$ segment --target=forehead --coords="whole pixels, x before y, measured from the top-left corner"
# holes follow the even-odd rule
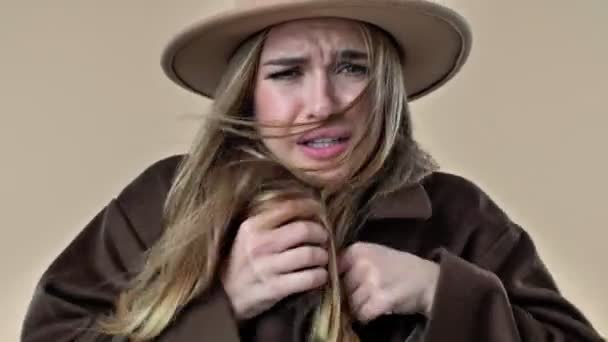
[[[360,29],[361,24],[353,20],[334,18],[320,18],[318,19],[305,19],[292,21],[275,26],[269,32],[264,44],[264,53],[279,51],[292,50],[297,51],[311,45],[313,45],[323,48],[364,48],[365,44]]]

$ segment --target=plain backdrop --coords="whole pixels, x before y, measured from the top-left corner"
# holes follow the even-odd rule
[[[154,0],[56,1],[0,0],[0,187],[1,191],[0,296],[4,317],[0,322],[0,341],[17,341],[22,320],[37,280],[45,268],[104,204],[147,166],[165,156],[185,151],[197,126],[195,116],[205,111],[209,102],[172,85],[161,72],[159,60],[162,47],[177,30],[207,14],[231,4],[217,0]],[[541,255],[566,297],[576,304],[603,334],[608,333],[607,195],[608,160],[606,156],[608,119],[605,101],[608,95],[608,0],[537,0],[531,1],[463,0],[441,2],[451,4],[469,19],[475,36],[472,56],[460,75],[439,91],[412,104],[416,136],[445,169],[475,181],[533,236]]]

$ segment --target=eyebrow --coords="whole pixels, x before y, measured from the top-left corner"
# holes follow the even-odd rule
[[[340,51],[338,60],[353,60],[368,59],[368,54],[365,52],[359,50],[348,49]]]
[[[309,57],[301,57],[283,57],[269,60],[263,63],[264,66],[268,65],[283,66],[291,66],[304,64],[309,61]],[[368,58],[368,53],[358,50],[349,49],[345,49],[338,52],[338,60],[342,61],[347,60],[359,60]]]

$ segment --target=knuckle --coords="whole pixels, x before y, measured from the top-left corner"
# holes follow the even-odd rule
[[[318,223],[314,222],[310,222],[309,226],[308,226],[310,237],[311,238],[316,237],[322,243],[326,243],[329,239],[329,235],[327,229],[322,225]]]
[[[245,234],[250,234],[254,229],[254,225],[251,219],[246,219],[241,223],[239,228],[238,233]]]
[[[372,310],[371,305],[364,305],[359,311],[358,315],[360,320],[365,322],[371,320],[372,314]]]
[[[381,288],[381,280],[377,272],[369,272],[367,278],[369,285],[377,291],[378,290]]]
[[[321,248],[317,247],[313,247],[312,256],[312,262],[315,264],[321,265],[327,263],[328,259],[328,255],[326,251]]]
[[[286,293],[286,288],[284,284],[280,281],[280,278],[274,278],[272,279],[267,281],[267,285],[269,290],[269,295],[274,299],[280,297],[285,293]]]
[[[268,254],[268,253],[272,248],[272,241],[265,241],[261,239],[258,239],[252,238],[247,241],[247,251],[248,249],[250,255],[254,257],[257,257]]]
[[[315,287],[320,285],[326,282],[327,276],[327,271],[323,269],[321,269],[315,272],[311,272],[308,282],[309,287]]]
[[[307,241],[312,240],[315,234],[314,230],[308,222],[303,221],[299,221],[295,223],[294,231],[295,230],[297,230],[298,238],[302,241]]]
[[[315,263],[318,258],[318,254],[316,250],[312,247],[305,247],[304,253],[305,255],[304,260],[305,258],[306,263],[311,265]]]
[[[374,262],[367,258],[363,256],[359,256],[354,258],[354,265],[357,267],[358,271],[369,275],[377,276],[379,271],[378,267]]]
[[[303,282],[306,289],[310,289],[314,287],[318,281],[318,276],[313,272],[311,272],[308,276],[303,279]]]
[[[353,268],[354,271],[359,274],[364,275],[366,276],[373,272],[370,266],[366,261],[359,258],[353,257],[352,256],[351,260]]]
[[[374,305],[378,312],[382,312],[387,310],[387,309],[391,307],[391,301],[390,299],[384,292],[380,291],[375,298]]]
[[[317,260],[323,264],[326,264],[329,260],[329,253],[325,250],[321,248],[317,248]]]
[[[253,257],[255,257],[259,256],[263,254],[263,251],[262,246],[258,245],[249,245],[247,248],[248,254]]]
[[[289,212],[296,212],[301,210],[301,201],[295,200],[291,199],[293,200],[288,200],[283,203],[284,210],[288,211]]]
[[[325,269],[321,269],[320,271],[317,279],[319,284],[323,284],[326,282],[327,282],[329,275],[327,270]]]
[[[363,257],[366,253],[366,247],[365,243],[361,242],[356,242],[350,247],[350,251],[353,256],[358,257]]]
[[[353,250],[352,246],[347,248],[342,257],[342,259],[353,267],[359,266],[358,265],[358,261],[359,261]]]
[[[323,243],[327,243],[330,237],[328,231],[323,225],[315,223],[314,226],[314,230],[316,230],[319,234],[321,237],[321,242]]]
[[[298,221],[296,224],[298,230],[303,238],[307,239],[311,237],[313,234],[312,235],[312,230],[309,225],[308,222],[304,221]]]
[[[283,209],[284,210],[291,213],[295,213],[310,212],[315,210],[319,205],[317,202],[309,198],[299,198],[287,200],[282,203]]]

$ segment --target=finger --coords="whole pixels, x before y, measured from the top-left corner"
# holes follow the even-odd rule
[[[266,237],[271,243],[271,247],[272,252],[281,252],[303,244],[322,245],[320,246],[326,245],[329,238],[329,235],[326,229],[318,223],[310,221],[297,221],[284,225],[279,228],[268,233]]]
[[[349,303],[351,307],[351,310],[355,313],[356,317],[362,320],[361,317],[362,309],[367,302],[368,302],[371,297],[371,293],[368,288],[361,285],[358,289],[349,295]]]
[[[344,275],[352,266],[352,261],[348,259],[347,254],[345,251],[338,256],[338,271],[340,275]]]
[[[349,271],[355,264],[357,259],[357,255],[362,248],[363,244],[358,242],[347,247],[342,253],[339,257],[339,261],[338,265],[339,267],[339,271],[341,274]]]
[[[349,294],[353,294],[364,282],[366,273],[363,267],[352,267],[348,272],[344,273],[343,277],[344,285],[346,290]]]
[[[273,274],[281,274],[288,273],[303,269],[317,266],[318,267],[323,267],[327,265],[329,257],[327,251],[323,248],[316,246],[302,246],[287,250],[281,253],[268,256],[269,262],[269,271]]]
[[[248,218],[243,224],[246,228],[255,230],[262,229],[273,229],[297,218],[303,218],[301,219],[316,217],[321,209],[319,203],[311,199],[295,199],[278,203],[271,208],[263,211],[257,215]]]
[[[326,269],[322,268],[316,268],[280,275],[274,278],[270,287],[272,291],[276,291],[277,296],[283,298],[289,295],[314,289],[322,286],[327,283],[328,273]]]
[[[391,313],[390,306],[387,301],[381,300],[382,297],[376,296],[369,296],[362,305],[360,305],[357,311],[357,316],[361,322],[367,323],[372,320],[382,315]]]
[[[371,302],[372,301],[368,301],[361,307],[359,311],[357,316],[362,323],[366,324],[368,323],[379,316],[381,315],[378,311]]]

